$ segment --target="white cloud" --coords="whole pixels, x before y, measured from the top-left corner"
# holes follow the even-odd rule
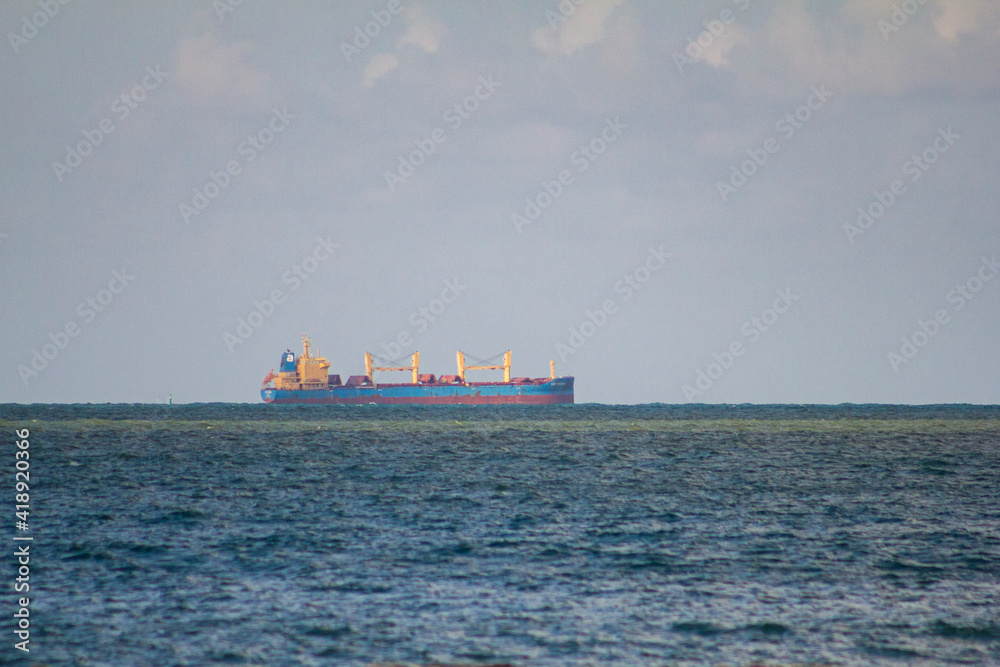
[[[185,39],[178,46],[172,62],[171,81],[189,94],[194,101],[204,105],[227,104],[237,100],[249,100],[258,101],[264,97],[268,76],[264,73],[256,70],[246,62],[247,56],[254,48],[252,43],[247,41],[221,45],[214,31],[209,31],[198,36]]]
[[[960,35],[974,33],[991,23],[995,26],[1000,15],[1000,4],[987,0],[942,0],[939,5],[939,12],[934,21],[934,28],[941,37],[950,42],[955,41]]]
[[[703,61],[714,67],[719,67],[731,64],[727,56],[739,40],[741,29],[737,26],[727,26],[724,32],[717,36],[706,46],[699,46],[695,57],[691,58],[696,61]]]
[[[736,23],[728,25],[726,32],[705,48],[699,59],[718,67],[731,68],[745,93],[766,97],[822,83],[844,95],[852,92],[897,95],[906,91],[946,88],[970,91],[996,88],[1000,64],[993,55],[1000,44],[1000,3],[981,0],[929,0],[897,25],[891,23],[892,6],[878,0],[848,0],[834,15],[802,0],[786,0],[766,6],[770,13],[763,22],[752,24],[738,14]],[[963,36],[974,36],[961,52],[954,52],[955,42]]]
[[[447,34],[447,30],[443,23],[431,15],[421,5],[411,5],[404,11],[404,17],[407,23],[407,30],[397,43],[397,51],[408,45],[414,45],[429,53],[435,53],[439,48],[443,37]]]
[[[413,52],[406,54],[406,47],[415,46],[427,53],[436,53],[448,31],[442,22],[428,13],[424,7],[414,4],[407,7],[403,15],[407,28],[397,42],[395,50],[399,56],[389,53],[379,53],[371,59],[365,69],[363,82],[365,87],[372,87],[377,80],[400,66],[400,58],[408,55],[412,56]]]
[[[555,25],[535,31],[532,36],[533,45],[540,50],[549,54],[571,55],[578,50],[603,41],[606,35],[605,24],[615,8],[625,0],[587,0],[577,7],[572,3],[565,3],[575,9],[568,15],[550,13],[550,21],[552,16],[558,16],[565,20],[555,20]]]
[[[374,56],[365,68],[364,75],[364,83],[365,87],[370,87],[374,85],[375,80],[394,70],[399,65],[399,61],[397,57],[389,53],[379,53]]]

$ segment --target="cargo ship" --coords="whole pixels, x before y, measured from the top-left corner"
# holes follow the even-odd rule
[[[365,375],[350,375],[344,384],[340,375],[329,374],[330,363],[318,353],[314,356],[310,339],[303,334],[303,353],[297,356],[289,350],[283,354],[277,375],[273,368],[262,383],[261,396],[265,403],[288,404],[446,404],[491,405],[502,404],[537,405],[574,403],[574,377],[555,377],[554,361],[550,361],[550,374],[548,378],[511,377],[511,353],[509,349],[503,356],[503,365],[466,365],[464,352],[457,351],[457,374],[451,375],[420,374],[419,352],[414,352],[409,366],[374,367],[372,354],[365,352]],[[467,380],[467,371],[503,370],[503,382],[472,382]],[[411,383],[387,383],[376,381],[374,372],[410,371]]]

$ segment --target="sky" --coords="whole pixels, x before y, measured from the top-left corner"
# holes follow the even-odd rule
[[[260,402],[259,385],[285,349],[300,350],[303,332],[342,376],[363,373],[365,351],[394,362],[420,350],[422,373],[454,374],[456,349],[484,360],[511,349],[515,376],[573,375],[578,403],[997,403],[1000,399],[999,189],[1000,157],[1000,2],[981,0],[724,0],[694,3],[629,0],[268,2],[230,0],[127,3],[73,0],[6,0],[0,4],[0,286],[0,402]],[[497,371],[475,371],[471,380],[499,378]]]

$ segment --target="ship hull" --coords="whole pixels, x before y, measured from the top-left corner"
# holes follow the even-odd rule
[[[563,377],[537,384],[489,383],[475,383],[467,385],[388,385],[360,387],[335,387],[317,390],[294,390],[262,389],[261,394],[264,403],[287,404],[405,404],[428,405],[489,405],[504,404],[527,405],[573,404],[573,377]]]

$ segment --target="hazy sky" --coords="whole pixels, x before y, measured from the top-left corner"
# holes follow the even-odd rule
[[[146,402],[259,401],[260,381],[305,331],[342,376],[363,372],[364,351],[396,359],[419,349],[424,372],[454,373],[456,348],[483,359],[512,348],[514,375],[546,376],[551,358],[559,375],[575,375],[577,402],[998,403],[1000,200],[1000,1],[913,0],[653,2],[602,0],[515,2],[267,2],[228,0],[159,3],[5,0],[0,6],[4,43],[0,50],[0,275],[3,317],[0,326],[0,402]]]

